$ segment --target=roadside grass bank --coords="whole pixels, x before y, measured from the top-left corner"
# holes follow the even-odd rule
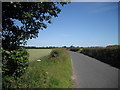
[[[120,46],[118,45],[119,46],[116,45],[114,46],[100,47],[93,47],[79,48],[71,48],[70,51],[72,51],[84,54],[89,56],[93,58],[96,58],[98,60],[108,64],[112,66],[120,69],[119,62],[119,58],[118,57],[120,53]]]
[[[72,88],[72,83],[71,79],[72,73],[72,69],[70,57],[68,53],[64,50],[58,49],[53,50],[51,53],[49,53],[51,54],[40,59],[42,61],[39,61],[35,60],[29,63],[29,66],[27,71],[21,78],[17,80],[12,83],[11,84],[11,88]]]
[[[52,49],[27,49],[27,50],[29,54],[29,61],[33,61],[41,58],[42,57],[49,55],[51,53]]]

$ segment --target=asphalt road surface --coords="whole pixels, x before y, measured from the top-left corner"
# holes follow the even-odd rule
[[[79,53],[68,51],[70,53],[72,61],[73,70],[73,74],[74,88],[118,88],[118,71],[119,69],[112,67],[110,65],[103,63],[98,60],[95,59]]]

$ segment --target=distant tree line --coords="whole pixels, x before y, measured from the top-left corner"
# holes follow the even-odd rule
[[[45,47],[41,47],[29,46],[20,46],[25,48],[28,49],[52,49],[57,48],[59,47],[51,46]]]
[[[78,47],[72,46],[68,46],[70,47],[66,46],[58,47],[54,46],[50,46],[42,47],[30,46],[20,46],[25,48],[28,49],[51,49],[58,48],[62,48],[70,50],[71,48],[71,50],[75,49],[84,48],[82,47],[76,46]]]

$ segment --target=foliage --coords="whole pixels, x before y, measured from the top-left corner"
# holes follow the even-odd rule
[[[54,49],[51,53],[49,57],[50,58],[52,58],[59,57],[62,52],[60,49]]]
[[[85,48],[80,52],[82,53],[89,56],[97,59],[108,64],[118,68],[120,68],[119,63],[119,62],[120,48],[116,47],[108,47],[110,48],[107,47],[105,48]]]
[[[9,76],[5,76],[3,77],[2,86],[3,90],[7,88],[10,88],[11,87],[11,83],[13,83],[14,79],[13,77]]]
[[[47,28],[47,23],[51,23],[52,18],[57,17],[58,17],[58,15],[61,11],[62,10],[58,7],[61,5],[63,6],[68,3],[62,2],[30,2],[12,2],[14,3],[7,2],[3,2],[2,5],[2,23],[3,21],[2,28],[3,26],[2,33],[2,43],[3,48],[8,50],[14,49],[12,50],[17,49],[17,45],[18,46],[21,44],[25,44],[28,39],[30,39],[38,37],[38,34],[40,29],[42,30],[46,28]],[[18,21],[22,24],[19,26],[17,25],[15,21]]]
[[[27,72],[23,75],[19,79],[12,82],[13,83],[5,84],[10,86],[10,88],[29,88],[27,89],[36,88],[71,88],[72,86],[71,76],[72,74],[71,62],[69,54],[66,51],[58,49],[54,51],[56,51],[61,52],[58,57],[54,58],[49,58],[49,55],[42,58],[41,57],[41,61],[34,61],[29,63],[29,66]],[[7,79],[8,82],[11,79]]]
[[[80,48],[70,48],[70,51],[74,51],[75,52],[79,51]]]
[[[120,45],[110,45],[105,48],[120,48]]]
[[[3,76],[3,82],[9,81],[9,78],[7,77],[11,77],[13,76],[14,78],[19,77],[24,73],[28,66],[28,55],[26,50],[18,47],[22,44],[26,44],[27,40],[30,39],[38,37],[39,30],[42,30],[47,28],[47,24],[50,23],[51,23],[52,18],[57,17],[58,17],[58,15],[61,11],[62,10],[58,7],[61,5],[63,6],[68,3],[60,2],[42,2],[44,3],[38,2],[12,2],[14,3],[7,2],[3,2],[2,5],[2,44],[3,50],[2,54],[3,60],[3,68],[2,66]],[[20,23],[19,25],[15,22],[19,22]]]
[[[2,72],[3,76],[5,76],[7,75],[17,77],[22,75],[26,70],[28,66],[28,55],[27,51],[23,48],[19,48],[18,50],[9,51],[5,50],[2,50],[2,61],[3,65],[2,68],[3,74]]]

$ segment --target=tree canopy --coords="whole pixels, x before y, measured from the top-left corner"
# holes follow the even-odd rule
[[[61,12],[60,5],[63,6],[68,3],[62,2],[30,2],[16,2],[12,3],[8,2],[3,2],[2,5],[2,37],[2,45],[4,49],[9,49],[7,50],[15,49],[21,44],[25,44],[28,39],[30,39],[38,37],[39,30],[43,30],[43,29],[47,28],[47,23],[51,23],[51,19],[55,17],[58,17],[58,14]],[[23,24],[20,26],[16,25],[14,21],[17,20]]]

